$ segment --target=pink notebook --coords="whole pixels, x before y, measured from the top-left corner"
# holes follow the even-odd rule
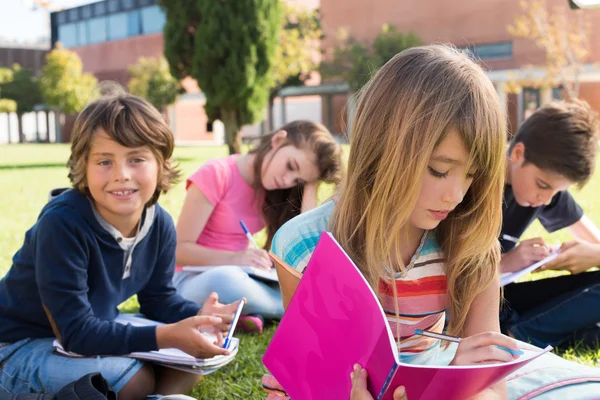
[[[377,297],[360,272],[330,233],[323,233],[300,282],[264,356],[263,361],[265,365],[293,400],[349,399],[351,387],[350,373],[355,362],[359,363],[369,372],[368,388],[375,399],[392,400],[393,390],[400,385],[405,385],[409,400],[444,398],[448,400],[468,398],[483,390],[550,349],[533,349],[511,363],[467,366],[449,366],[415,365],[403,363],[399,360],[396,344]]]

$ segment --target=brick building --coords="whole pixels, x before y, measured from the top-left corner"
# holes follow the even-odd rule
[[[448,1],[444,0],[410,1],[382,0],[363,1],[359,0],[321,0],[322,23],[326,36],[322,45],[326,52],[334,46],[337,32],[342,28],[357,39],[373,39],[385,23],[393,24],[402,32],[412,31],[419,35],[425,43],[451,43],[459,47],[469,47],[482,61],[497,89],[508,113],[510,127],[513,131],[528,112],[554,97],[560,97],[560,90],[526,88],[519,94],[503,95],[506,82],[526,73],[519,68],[528,65],[543,65],[544,53],[531,40],[514,38],[507,32],[507,26],[513,22],[515,16],[522,13],[519,0]],[[600,59],[600,9],[569,11],[567,0],[546,0],[548,7],[560,6],[570,13],[578,13],[588,20],[591,28],[590,35],[591,58],[580,77],[581,82],[580,97],[589,102],[595,109],[600,111],[600,70],[596,65]],[[336,100],[335,109],[339,110],[344,102],[344,98]],[[534,74],[543,73],[538,69]]]

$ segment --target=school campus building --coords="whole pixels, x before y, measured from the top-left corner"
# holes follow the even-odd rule
[[[444,0],[408,1],[384,0],[286,0],[296,5],[313,8],[320,7],[325,38],[321,43],[326,54],[334,45],[338,31],[343,30],[360,40],[373,39],[384,24],[393,24],[402,32],[412,31],[420,36],[425,43],[451,43],[459,47],[469,48],[482,62],[497,89],[501,101],[506,110],[510,129],[514,130],[530,111],[553,98],[561,97],[558,88],[539,89],[526,87],[520,94],[507,94],[505,90],[508,82],[520,78],[530,78],[544,74],[542,68],[522,69],[525,65],[544,65],[544,52],[528,39],[513,38],[506,29],[521,11],[518,0],[488,0],[451,2]],[[58,41],[79,54],[86,70],[96,75],[100,80],[109,79],[118,81],[125,85],[129,78],[127,67],[136,63],[139,57],[159,57],[163,51],[162,29],[165,23],[165,17],[156,0],[106,0],[51,13],[52,45]],[[336,132],[342,132],[342,121],[348,119],[343,110],[347,100],[347,87],[342,83],[325,83],[317,86],[285,88],[274,108],[275,124],[299,118],[306,118],[327,124]],[[187,92],[167,111],[178,142],[199,143],[220,142],[222,138],[218,124],[209,124],[203,109],[205,98],[195,81],[188,78],[182,83]],[[546,0],[549,7],[560,6],[589,21],[591,57],[579,77],[581,83],[580,96],[591,104],[595,109],[600,110],[600,68],[596,65],[600,60],[600,52],[593,51],[600,48],[600,10],[568,10],[568,0]],[[252,135],[260,132],[259,126],[244,128],[244,134]]]

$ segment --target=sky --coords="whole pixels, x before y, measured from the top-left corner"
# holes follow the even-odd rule
[[[41,37],[49,37],[50,24],[49,19],[49,13],[43,8],[38,6],[34,7],[34,2],[31,0],[0,0],[0,40],[15,40],[20,43],[25,43],[32,42]],[[97,1],[98,0],[48,0],[55,8],[68,8]]]

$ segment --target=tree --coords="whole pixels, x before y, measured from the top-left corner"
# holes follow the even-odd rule
[[[273,129],[273,119],[272,114],[273,102],[280,89],[287,86],[303,85],[313,71],[318,70],[320,51],[320,41],[323,37],[323,32],[320,21],[320,10],[304,10],[282,2],[283,11],[282,16],[282,28],[280,34],[280,42],[273,61],[273,86],[270,91],[267,113],[268,130]]]
[[[545,63],[543,67],[545,71],[545,76],[540,78],[527,78],[511,83],[510,87],[513,92],[524,86],[543,87],[551,87],[562,86],[568,99],[578,97],[580,83],[579,78],[584,63],[588,60],[590,52],[590,43],[589,39],[590,25],[581,12],[571,12],[565,7],[556,6],[550,11],[543,0],[521,1],[523,13],[515,18],[512,25],[507,27],[508,32],[515,37],[533,40],[545,53]]]
[[[224,123],[226,140],[230,153],[239,153],[241,146],[238,132],[243,125],[256,122],[260,117],[268,101],[269,89],[273,85],[272,62],[277,46],[281,21],[279,0],[214,1],[210,0],[160,0],[166,11],[167,20],[164,32],[165,42],[165,54],[173,74],[178,80],[190,76],[196,80],[206,97],[205,110],[210,121],[218,119]]]
[[[24,136],[22,128],[22,118],[25,113],[34,111],[35,106],[43,103],[38,80],[31,70],[21,68],[20,64],[14,64],[12,70],[12,79],[7,82],[3,83],[1,88],[3,97],[13,100],[16,104],[16,109],[18,124],[19,140],[20,144],[24,142]]]
[[[342,31],[338,35],[339,44],[333,47],[331,60],[321,63],[320,72],[325,79],[331,78],[340,79],[349,85],[350,91],[355,92],[361,89],[376,70],[398,53],[408,48],[421,45],[422,41],[417,35],[411,32],[405,33],[398,32],[394,26],[386,24],[382,26],[381,30],[372,43],[362,42]]]
[[[138,60],[138,63],[128,68],[129,73],[133,76],[128,83],[129,91],[133,94],[144,98],[154,105],[158,110],[162,112],[166,106],[172,104],[176,101],[178,93],[178,82],[170,73],[168,63],[164,57],[158,58],[149,58],[143,57]]]
[[[97,80],[92,74],[83,72],[83,65],[79,56],[75,53],[62,47],[59,43],[54,50],[47,54],[46,61],[40,80],[42,94],[46,104],[65,114],[73,114],[81,111],[93,96]]]

